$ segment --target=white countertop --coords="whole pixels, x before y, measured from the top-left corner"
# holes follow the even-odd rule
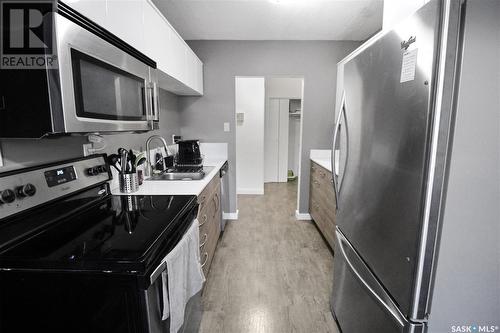
[[[138,191],[128,195],[194,195],[198,196],[214,177],[219,175],[219,171],[227,159],[225,158],[214,158],[204,160],[204,166],[213,168],[202,180],[165,181],[152,181],[144,180]],[[115,187],[110,191],[115,195],[124,195],[119,190],[119,188]]]
[[[314,149],[310,151],[310,159],[314,162],[331,172],[332,171],[331,162],[331,150],[324,150]]]

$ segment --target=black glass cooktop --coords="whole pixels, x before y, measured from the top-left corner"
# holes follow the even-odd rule
[[[164,256],[180,239],[196,215],[196,196],[107,196],[101,199],[90,196],[65,201],[26,216],[19,217],[0,230],[4,237],[8,234],[17,236],[18,241],[0,250],[0,268],[38,268],[134,271],[146,272],[149,265],[157,261],[159,256]],[[77,207],[78,211],[62,218],[58,217]],[[36,232],[32,231],[34,225],[42,226]],[[82,205],[87,201],[91,203],[87,207],[82,209]],[[27,233],[20,226],[31,230],[31,234]]]

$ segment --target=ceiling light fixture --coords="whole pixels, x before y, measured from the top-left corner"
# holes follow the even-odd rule
[[[317,3],[321,1],[327,1],[325,0],[267,0],[271,3],[279,5],[301,5],[299,6],[305,5],[309,5],[313,3]]]
[[[294,3],[305,3],[309,0],[270,0],[268,1],[274,4],[278,4],[283,5]]]

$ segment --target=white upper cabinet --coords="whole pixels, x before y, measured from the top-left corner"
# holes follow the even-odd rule
[[[144,28],[142,11],[143,13],[143,1],[132,0],[107,0],[107,14],[105,28],[113,33],[118,37],[140,51],[144,51]]]
[[[196,55],[195,59],[196,63],[196,83],[195,90],[201,94],[199,95],[203,95],[204,91],[203,71],[203,63]]]
[[[150,0],[73,0],[66,3],[91,20],[102,26],[118,37],[155,61],[159,72],[159,87],[179,95],[203,95],[203,64],[156,7]]]
[[[76,1],[71,1],[65,2],[71,7],[83,15],[101,26],[105,26],[106,22],[107,10],[107,5],[105,0],[80,0]]]
[[[167,72],[180,81],[188,83],[187,80],[186,52],[186,47],[185,43],[174,30],[170,30],[170,38],[169,51],[167,55],[169,62],[166,68]]]
[[[165,19],[157,13],[156,8],[152,7],[149,2],[145,2],[143,8],[144,36],[144,40],[145,44],[144,49],[144,53],[151,58],[156,60],[158,67],[164,68],[168,52],[168,47],[170,36],[170,27],[165,24]]]

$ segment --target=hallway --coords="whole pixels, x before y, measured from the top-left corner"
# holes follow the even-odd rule
[[[203,296],[204,311],[200,332],[208,333],[223,332],[231,333],[248,332],[256,333],[273,332],[337,332],[329,307],[329,299],[331,291],[333,275],[333,256],[314,224],[307,221],[299,221],[295,220],[296,193],[297,185],[295,181],[290,183],[271,183],[265,185],[265,195],[238,195],[239,221],[229,222],[217,248],[207,284]]]

